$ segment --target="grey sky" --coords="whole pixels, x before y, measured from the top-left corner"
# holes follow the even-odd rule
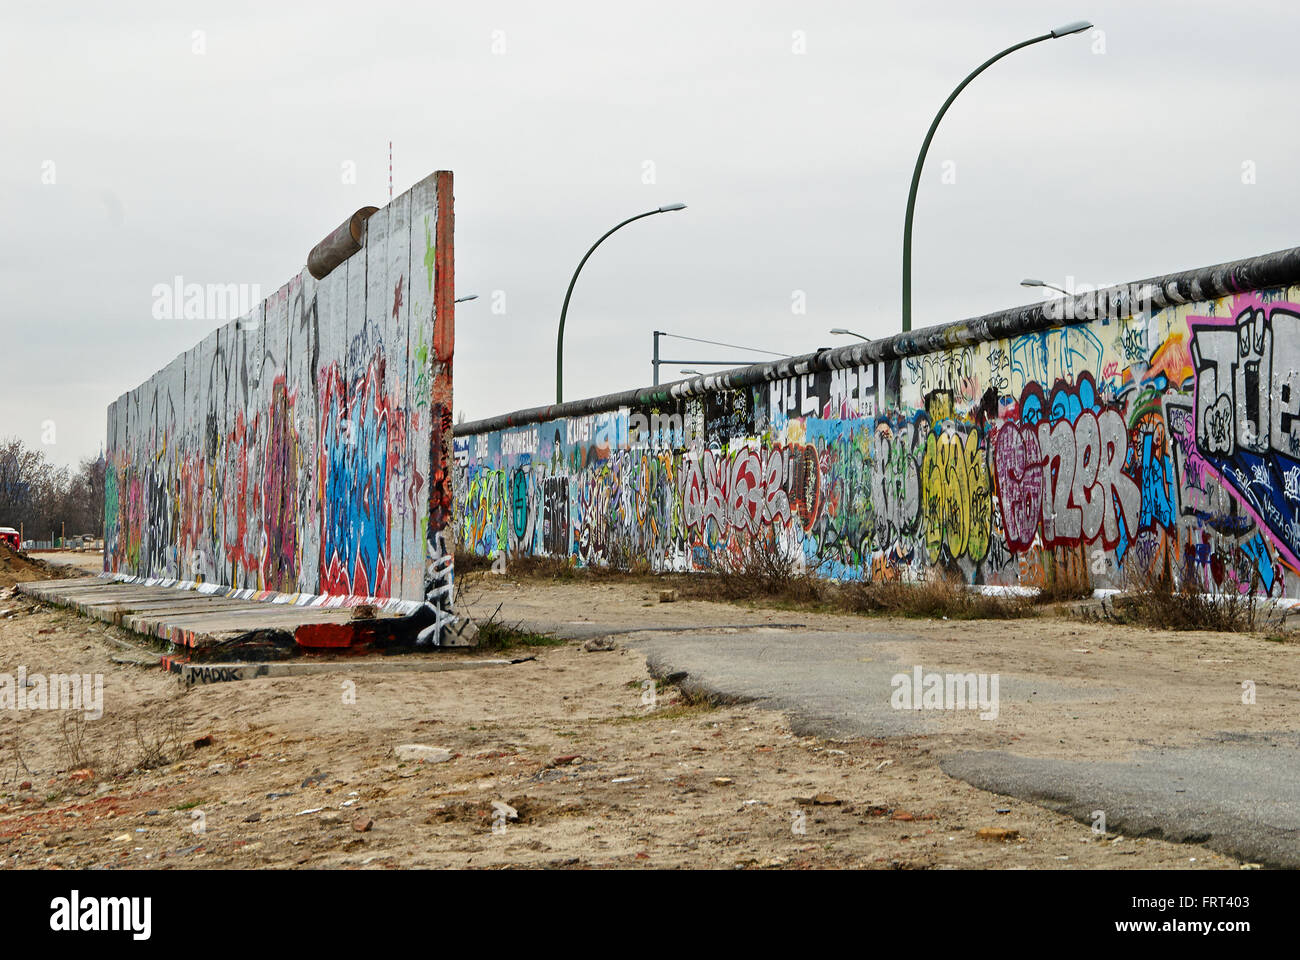
[[[394,141],[396,193],[437,168],[456,172],[457,295],[481,294],[457,313],[456,408],[472,419],[552,400],[556,319],[570,274],[587,246],[621,218],[679,199],[690,209],[637,222],[608,241],[586,266],[569,311],[565,376],[567,399],[647,384],[653,328],[796,353],[835,343],[831,326],[881,337],[898,329],[901,230],[911,167],[932,115],[962,76],[1003,47],[1074,19],[1091,19],[1102,31],[1039,44],[1003,60],[964,91],[938,131],[923,178],[915,225],[914,324],[923,327],[1035,299],[1017,281],[1033,275],[1057,284],[1125,281],[1296,245],[1300,130],[1292,120],[1300,66],[1293,53],[1300,13],[1288,3],[952,2],[907,3],[787,2],[309,3],[43,4],[5,10],[0,46],[7,97],[0,119],[0,305],[5,340],[0,432],[39,444],[44,420],[57,428],[51,458],[69,464],[100,449],[107,404],[203,337],[219,320],[154,320],[152,288],[182,275],[186,282],[258,284],[266,296],[300,270],[310,247],[358,206],[387,202],[387,141]],[[731,351],[665,343],[666,355],[727,359]],[[807,314],[791,313],[793,291],[806,291]],[[341,183],[344,162],[357,164],[357,184]],[[505,292],[505,315],[492,313],[496,290]],[[806,54],[794,54],[795,30],[806,37]],[[1244,162],[1254,163],[1255,184],[1243,184]],[[646,160],[654,163],[655,184],[642,183]]]

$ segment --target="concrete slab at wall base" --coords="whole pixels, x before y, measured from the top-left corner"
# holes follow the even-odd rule
[[[424,624],[406,620],[407,616],[420,610],[423,604],[391,601],[372,616],[356,618],[357,607],[272,603],[227,595],[215,595],[175,586],[147,586],[100,576],[56,581],[37,581],[18,585],[20,590],[31,597],[197,652],[218,644],[276,637],[287,647],[292,642],[301,648],[391,647],[402,643],[404,632],[414,635]],[[476,626],[463,618],[445,631],[440,646],[472,646],[476,638]]]
[[[315,606],[275,606],[261,602],[213,596],[171,587],[152,587],[116,582],[108,578],[92,577],[72,580],[38,581],[20,584],[19,588],[23,593],[46,602],[70,608],[83,615],[121,626],[132,631],[193,649],[199,649],[241,637],[255,630],[277,629],[292,633],[300,625],[321,623],[348,623],[352,618],[352,609]]]
[[[265,662],[191,663],[189,656],[164,655],[109,637],[131,653],[119,661],[144,665],[156,663],[188,684],[340,672],[347,673],[438,672],[504,665],[519,661],[487,660],[386,658],[382,661],[359,659],[357,648],[384,647],[391,651],[400,629],[413,636],[418,626],[404,625],[404,617],[391,614],[354,620],[353,608],[292,605],[275,606],[253,600],[215,596],[169,587],[148,587],[101,577],[19,583],[18,590],[32,598],[186,648],[197,656],[217,645],[279,634],[309,654],[318,648],[353,654],[342,660],[306,660]],[[462,618],[439,646],[422,648],[430,652],[450,646],[472,646],[478,631],[472,621]],[[334,642],[314,642],[324,634]]]
[[[416,611],[421,605],[421,601],[372,596],[293,593],[230,587],[219,583],[161,578],[147,578],[118,574],[99,575],[117,582],[142,586],[192,590],[201,594],[235,600],[253,600],[266,603],[331,608],[347,608],[365,605],[396,615],[407,615]]]

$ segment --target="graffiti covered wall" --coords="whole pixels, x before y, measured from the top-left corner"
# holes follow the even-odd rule
[[[306,269],[247,315],[221,327],[109,407],[104,570],[117,575],[219,584],[245,590],[418,602],[450,595],[450,559],[441,539],[451,503],[449,464],[453,322],[451,173],[441,172],[428,177],[368,218],[362,248],[318,282]]]
[[[657,570],[703,569],[747,541],[769,542],[820,575],[841,579],[916,579],[939,567],[975,584],[1038,586],[1064,563],[1100,586],[1122,586],[1128,575],[1165,565],[1215,590],[1300,595],[1300,287],[1283,285],[1173,303],[1158,284],[1156,302],[1127,315],[1102,299],[1083,322],[1023,324],[1024,333],[988,337],[997,324],[974,321],[759,368],[741,377],[721,374],[628,394],[617,407],[548,418],[544,408],[457,428],[458,548],[471,552],[568,556],[583,564],[640,561]]]

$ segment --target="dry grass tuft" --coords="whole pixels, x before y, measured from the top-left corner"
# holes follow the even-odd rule
[[[1035,600],[1039,604],[1057,603],[1091,598],[1094,590],[1085,557],[1075,553],[1048,554],[1048,561],[1046,565],[1046,581],[1040,588]]]
[[[779,547],[770,533],[754,540],[738,541],[709,553],[712,570],[679,574],[654,574],[643,565],[621,570],[614,566],[578,567],[572,558],[534,557],[509,557],[504,566],[510,579],[538,579],[565,582],[641,579],[675,587],[683,599],[758,603],[834,612],[957,619],[1017,619],[1036,615],[1035,599],[984,594],[965,585],[960,579],[939,574],[917,584],[898,581],[836,583],[817,576]],[[458,555],[457,572],[473,570],[463,583],[481,585],[491,575],[485,557],[462,564]]]
[[[172,714],[148,717],[145,721],[138,717],[132,720],[132,744],[135,756],[131,765],[132,769],[147,770],[167,765],[185,758],[193,749],[192,741],[187,740],[185,720],[179,715]]]
[[[844,585],[841,589],[852,612],[953,620],[990,619],[1016,619],[1035,616],[1037,612],[1032,598],[986,594],[972,589],[958,579],[937,574],[926,580],[914,583],[899,581],[871,582],[856,582]]]
[[[770,535],[764,539],[744,541],[710,553],[711,572],[694,575],[685,593],[693,598],[718,600],[760,600],[797,604],[813,604],[824,600],[827,584],[810,574],[793,558],[784,554]]]
[[[1167,563],[1163,568],[1134,577],[1129,590],[1112,598],[1102,606],[1102,616],[1111,622],[1137,625],[1166,630],[1205,630],[1223,632],[1255,631],[1261,612],[1258,596],[1258,576],[1252,583],[1249,593],[1216,593],[1206,590],[1194,576],[1185,575],[1177,580]]]

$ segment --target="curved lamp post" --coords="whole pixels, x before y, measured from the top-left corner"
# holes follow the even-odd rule
[[[939,123],[954,100],[973,79],[998,60],[1022,48],[1045,40],[1059,38],[1089,29],[1094,25],[1086,21],[1076,21],[1054,29],[1047,33],[1013,45],[986,61],[964,79],[946,100],[931,124],[918,156],[911,183],[906,213],[903,248],[902,312],[902,331],[911,331],[911,242],[915,202],[924,160]]]
[[[558,330],[557,345],[556,402],[562,404],[563,351],[563,340],[566,316],[572,292],[577,279],[583,267],[591,255],[602,242],[619,229],[639,219],[661,213],[677,211],[687,208],[685,203],[672,203],[629,218],[616,225],[600,237],[586,253],[579,263],[572,277],[564,299]]]

